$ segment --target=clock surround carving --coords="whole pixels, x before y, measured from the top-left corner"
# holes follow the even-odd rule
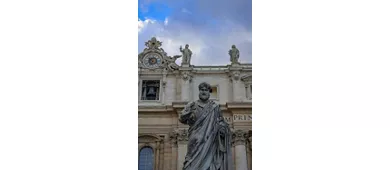
[[[157,40],[156,37],[152,37],[151,39],[146,42],[145,43],[146,48],[138,55],[139,67],[139,68],[143,68],[151,70],[162,69],[170,71],[174,71],[179,69],[179,66],[175,63],[177,58],[181,58],[181,55],[176,55],[172,57],[167,55],[167,53],[161,48],[162,44],[162,42]]]

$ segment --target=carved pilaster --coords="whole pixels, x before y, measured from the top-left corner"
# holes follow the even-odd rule
[[[248,138],[246,138],[248,134],[248,132],[240,129],[236,130],[233,133],[232,137],[233,141],[232,139],[233,146],[240,145],[245,145],[247,140],[246,139]]]
[[[162,83],[162,88],[165,88],[167,83],[168,82],[164,81]]]
[[[192,75],[190,71],[186,70],[188,71],[182,71],[181,74],[182,81],[181,90],[181,100],[184,101],[189,101],[190,99],[190,83],[192,79]]]
[[[230,72],[229,76],[232,83],[233,101],[238,102],[242,100],[243,95],[241,91],[243,89],[240,89],[240,81],[239,81],[241,77],[241,75],[240,71],[236,70],[235,70],[231,72]]]
[[[170,141],[172,146],[173,147],[177,148],[178,146],[177,140],[178,134],[176,131],[174,131],[170,133],[169,136]]]
[[[167,70],[164,69],[163,72],[162,83],[162,87],[165,88],[167,83],[167,79],[166,81],[167,77]]]
[[[232,136],[233,136],[233,145],[235,148],[235,159],[236,169],[243,170],[248,170],[247,156],[246,147],[246,139],[248,132],[249,131],[239,129],[237,130],[235,130]]]

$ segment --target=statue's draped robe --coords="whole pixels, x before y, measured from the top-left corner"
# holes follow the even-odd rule
[[[180,122],[190,125],[188,132],[188,148],[184,163],[183,170],[232,170],[233,168],[232,164],[231,143],[231,133],[228,124],[224,120],[219,105],[210,100],[204,107],[204,108],[195,102],[188,103],[179,118]]]
[[[189,64],[190,64],[191,57],[192,55],[192,51],[189,49],[186,48],[182,50],[183,55],[182,59],[182,63]]]
[[[239,58],[239,51],[236,49],[231,49],[229,52],[230,57],[230,61],[234,63],[237,63]]]

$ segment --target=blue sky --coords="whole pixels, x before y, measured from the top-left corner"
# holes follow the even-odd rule
[[[189,44],[192,51],[193,51],[192,64],[199,65],[225,65],[230,63],[229,58],[228,51],[234,43],[240,51],[240,61],[243,63],[251,63],[252,57],[252,0],[165,0],[138,0],[138,51],[141,52],[144,48],[144,42],[155,36],[158,40],[162,41],[164,49],[170,56],[180,54],[179,49],[180,45]]]

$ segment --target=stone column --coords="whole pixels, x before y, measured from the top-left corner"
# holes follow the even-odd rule
[[[178,135],[178,155],[177,170],[182,170],[184,164],[185,158],[187,151],[188,136],[187,129],[180,129]]]
[[[230,76],[231,78],[232,83],[233,87],[233,101],[238,102],[236,101],[241,101],[241,90],[242,90],[244,89],[240,89],[240,72],[238,71],[233,71]]]
[[[164,163],[163,167],[164,166],[163,170],[171,170],[171,166],[172,154],[171,145],[172,147],[170,140],[169,135],[165,135],[164,140],[164,154],[163,159]]]
[[[246,145],[245,147],[246,142],[245,138],[246,132],[242,130],[235,130],[233,134],[233,144],[235,148],[235,164],[236,170],[248,170],[247,158],[246,149]]]
[[[250,129],[245,137],[245,134],[244,136],[247,142],[247,153],[248,165],[248,169],[251,170],[252,170],[252,132]]]
[[[155,142],[157,143],[156,146],[156,151],[155,158],[156,156],[155,161],[155,169],[159,169],[158,168],[160,164],[159,165],[160,157],[160,141]]]
[[[166,99],[165,101],[166,95],[166,89],[167,79],[166,81],[167,77],[166,79],[167,75],[167,71],[165,70],[163,70],[163,74],[162,83],[161,82],[162,88],[161,87],[162,93],[162,95],[160,101],[161,99],[162,103],[166,103]]]
[[[178,151],[177,136],[178,134],[175,132],[171,132],[170,137],[172,149],[171,166],[172,170],[177,170],[177,149]]]
[[[190,83],[192,79],[192,76],[189,71],[183,71],[182,74],[181,96],[181,100],[184,101],[190,101]]]

